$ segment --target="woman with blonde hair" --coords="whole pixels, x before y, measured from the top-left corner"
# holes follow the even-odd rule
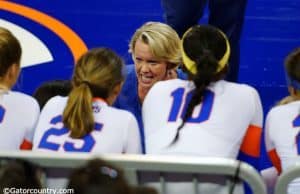
[[[22,50],[21,45],[17,38],[7,29],[0,27],[0,150],[7,150],[30,149],[32,148],[32,144],[34,132],[38,119],[40,111],[37,101],[32,97],[26,94],[11,90],[17,81],[21,70],[21,60]]]
[[[180,43],[180,39],[176,32],[169,26],[163,23],[157,22],[147,22],[137,29],[131,39],[129,46],[129,51],[132,55],[134,65],[127,65],[127,77],[122,90],[116,101],[115,106],[122,109],[127,110],[133,113],[137,119],[140,129],[140,133],[143,150],[145,150],[144,141],[144,134],[141,111],[141,107],[145,97],[151,87],[159,81],[171,79],[179,77],[183,78],[184,74],[176,69],[181,63]]]
[[[34,140],[34,149],[48,151],[71,152],[85,152],[108,153],[140,153],[141,147],[138,132],[138,126],[135,118],[131,113],[111,107],[121,88],[124,78],[122,73],[123,63],[122,59],[110,49],[106,48],[97,48],[89,51],[80,58],[75,66],[72,79],[72,89],[68,97],[57,96],[50,99],[44,107],[39,120]]]

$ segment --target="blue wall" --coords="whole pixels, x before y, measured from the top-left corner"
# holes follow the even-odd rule
[[[261,96],[265,113],[270,109],[275,102],[287,94],[283,70],[283,61],[286,55],[294,48],[300,46],[300,0],[249,0],[247,10],[243,36],[241,44],[241,55],[240,82],[247,83],[256,87]],[[47,0],[40,1],[24,0],[5,1],[32,8],[45,14],[55,19],[69,27],[83,41],[87,48],[102,46],[111,47],[126,59],[127,63],[133,62],[127,52],[129,40],[135,29],[147,21],[163,21],[162,15],[162,11],[159,0],[127,0],[93,1],[89,0],[83,1],[77,0],[69,1]],[[22,74],[18,83],[15,89],[31,94],[34,90],[41,82],[52,79],[66,79],[70,78],[74,61],[73,55],[68,45],[55,33],[46,26],[42,25],[38,22],[41,18],[29,19],[26,12],[18,14],[14,13],[2,1],[0,4],[0,18],[11,22],[18,25],[31,32],[46,44],[53,56],[53,61],[29,67],[23,68]],[[207,19],[206,15],[203,20]]]

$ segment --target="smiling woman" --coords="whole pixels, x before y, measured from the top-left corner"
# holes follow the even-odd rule
[[[136,43],[134,51],[134,59],[137,76],[138,82],[138,95],[141,102],[143,101],[147,93],[154,83],[155,83],[161,80],[164,80],[167,74],[168,69],[168,65],[166,61],[161,61],[157,60],[155,56],[151,53],[149,46],[140,39],[136,41]]]
[[[179,36],[177,34],[170,26],[159,22],[147,22],[138,29],[136,31],[132,37],[129,47],[129,51],[132,55],[135,65],[131,65],[127,66],[127,77],[122,90],[115,104],[116,107],[127,110],[133,113],[139,122],[141,140],[142,140],[143,151],[145,151],[143,126],[141,112],[141,106],[145,97],[152,86],[159,81],[172,78],[183,77],[181,73],[175,73],[177,66],[181,63],[180,42]]]

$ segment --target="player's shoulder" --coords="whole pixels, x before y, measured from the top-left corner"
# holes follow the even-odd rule
[[[10,91],[9,93],[10,97],[8,97],[12,100],[15,100],[17,104],[18,103],[23,104],[23,106],[31,107],[29,106],[39,107],[37,100],[31,96],[27,94],[21,92],[15,91]]]
[[[268,115],[269,117],[272,116],[286,115],[287,113],[291,113],[293,111],[298,111],[300,106],[300,102],[299,100],[297,101],[292,102],[285,104],[279,105],[272,107],[270,111],[269,110]]]
[[[173,79],[169,80],[159,81],[158,82],[154,84],[152,88],[151,87],[150,92],[151,90],[156,91],[154,90],[163,91],[168,91],[166,90],[180,87],[184,87],[186,86],[188,82],[187,80],[177,79]]]
[[[282,134],[279,132],[278,133],[273,130],[281,130],[282,126],[286,125],[290,125],[293,119],[297,118],[296,117],[299,113],[300,101],[296,101],[286,104],[282,105],[278,105],[274,107],[267,113],[266,120],[267,125],[269,129],[267,129],[273,132],[272,135],[278,134]]]
[[[29,101],[36,101],[33,97],[27,94],[17,91],[10,91],[10,96],[14,98],[19,98],[20,100]]]
[[[225,81],[223,80],[222,82],[226,91],[227,91],[234,94],[236,96],[238,96],[242,98],[251,98],[256,97],[254,98],[259,98],[259,94],[257,90],[254,87],[244,83],[236,83]]]
[[[69,97],[59,96],[55,96],[51,98],[50,98],[46,103],[43,108],[43,110],[50,110],[63,109],[65,106],[67,102],[68,98]]]
[[[126,110],[121,109],[111,106],[107,106],[107,107],[109,110],[111,114],[112,115],[116,118],[121,119],[129,119],[127,120],[135,119],[135,116],[130,112]]]
[[[57,95],[59,96],[55,96],[51,98],[46,102],[50,104],[60,103],[64,103],[68,100],[68,96],[61,96]]]
[[[237,83],[225,81],[223,81],[225,84],[227,88],[236,90],[238,92],[253,92],[257,93],[257,91],[254,87],[244,83]]]

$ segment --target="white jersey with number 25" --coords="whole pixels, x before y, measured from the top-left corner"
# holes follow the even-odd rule
[[[95,125],[94,130],[90,133],[79,139],[71,138],[69,130],[63,126],[62,119],[62,114],[67,103],[68,97],[55,96],[49,100],[43,109],[38,123],[36,133],[34,137],[34,150],[66,152],[81,152],[104,153],[140,153],[141,149],[138,125],[134,116],[130,113],[126,111],[117,109],[107,105],[103,100],[97,98],[93,100],[93,106]]]

